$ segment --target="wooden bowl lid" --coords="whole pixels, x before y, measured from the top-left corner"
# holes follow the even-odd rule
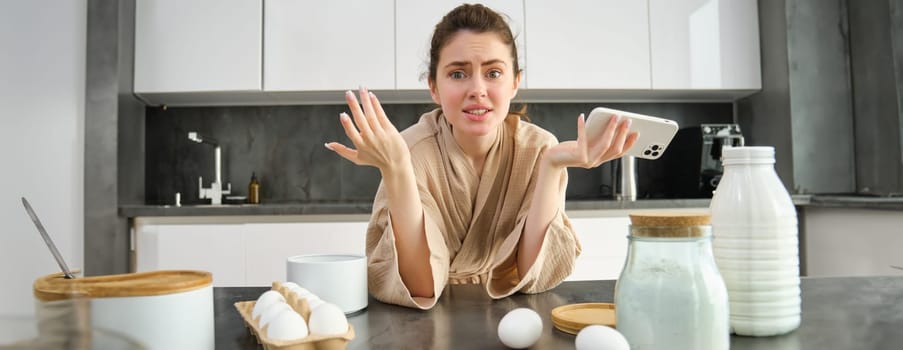
[[[578,304],[570,304],[557,307],[551,311],[553,323],[557,329],[570,334],[576,334],[585,327],[591,325],[603,325],[615,327],[616,323],[615,305],[610,303],[580,303]]]
[[[157,271],[66,279],[62,273],[56,273],[38,278],[33,284],[34,296],[41,301],[53,301],[84,297],[89,298],[148,296],[171,294],[193,290],[212,285],[212,273],[204,271],[182,270],[163,270]]]

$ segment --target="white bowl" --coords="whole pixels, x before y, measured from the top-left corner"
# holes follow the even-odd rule
[[[346,254],[316,254],[314,255],[301,255],[289,257],[286,263],[287,281],[296,283],[316,295],[322,300],[335,304],[346,314],[357,312],[367,307],[368,300],[366,256]]]

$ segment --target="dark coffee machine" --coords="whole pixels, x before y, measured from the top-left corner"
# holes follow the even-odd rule
[[[744,146],[744,140],[738,124],[704,124],[680,129],[672,141],[667,152],[662,157],[665,167],[665,193],[668,198],[711,198],[714,190],[720,181],[723,170],[721,163],[721,149],[726,146]]]

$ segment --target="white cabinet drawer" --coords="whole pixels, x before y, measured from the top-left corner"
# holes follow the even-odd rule
[[[136,272],[175,269],[201,270],[212,272],[214,286],[245,286],[245,239],[242,225],[232,225],[184,224],[186,225],[140,225],[136,233]]]

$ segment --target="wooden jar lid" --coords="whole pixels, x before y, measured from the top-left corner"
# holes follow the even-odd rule
[[[79,298],[129,297],[138,296],[152,296],[178,293],[198,289],[212,284],[212,273],[204,271],[182,270],[163,270],[157,271],[66,279],[62,273],[56,273],[38,278],[33,284],[34,296],[41,301],[52,301]]]
[[[711,215],[706,211],[681,212],[667,211],[659,211],[657,212],[647,212],[639,214],[630,214],[631,224],[631,235],[638,237],[700,237],[709,234],[707,230],[703,228],[711,224]]]
[[[694,212],[680,212],[659,211],[655,212],[649,212],[637,214],[629,214],[633,226],[653,227],[674,226],[683,227],[705,225],[709,225],[711,221],[711,217],[709,213],[704,211]]]
[[[572,334],[576,334],[585,327],[591,325],[603,325],[615,327],[616,323],[615,305],[610,303],[580,303],[576,304],[568,304],[554,308],[551,313],[554,326],[561,331]]]

